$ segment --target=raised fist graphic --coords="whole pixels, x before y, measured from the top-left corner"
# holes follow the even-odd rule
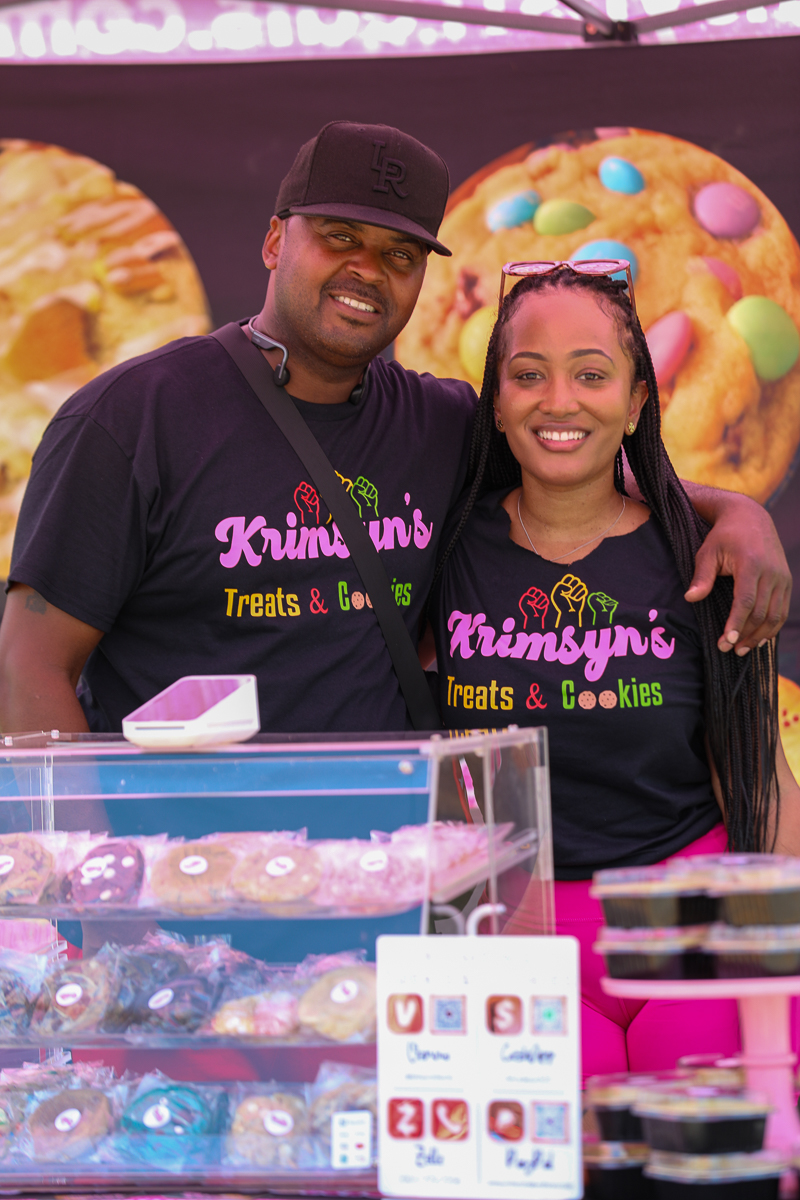
[[[318,494],[312,485],[303,480],[294,491],[294,502],[300,513],[301,519],[301,524],[319,525],[319,511],[320,503]],[[306,516],[313,519],[306,522]]]
[[[524,618],[523,629],[527,629],[528,618],[532,615],[534,619],[541,618],[541,628],[544,629],[544,621],[549,605],[549,600],[546,594],[533,585],[520,597],[519,606]]]
[[[350,495],[357,507],[362,520],[369,517],[378,518],[378,489],[364,477],[360,475],[354,482],[350,491]]]
[[[577,614],[577,623],[580,628],[582,624],[582,616],[588,593],[588,588],[579,578],[567,572],[552,590],[550,598],[558,614],[556,621],[556,627],[558,629],[563,611],[572,616]]]
[[[613,625],[613,616],[618,606],[618,602],[603,592],[596,592],[589,595],[587,601],[588,606],[592,612],[593,616],[592,624],[596,625],[597,617],[600,616],[601,620],[601,624],[603,624],[602,616],[608,616],[608,626]]]

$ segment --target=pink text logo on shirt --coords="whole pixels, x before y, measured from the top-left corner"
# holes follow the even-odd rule
[[[291,511],[286,514],[286,531],[269,526],[264,516],[256,516],[248,522],[245,516],[224,517],[215,527],[215,539],[229,547],[220,555],[220,563],[227,568],[234,568],[243,557],[250,566],[259,566],[267,553],[275,561],[286,558],[291,560],[318,559],[321,553],[324,557],[349,558],[349,552],[334,522],[330,526],[302,524],[299,530],[297,514]],[[425,549],[431,541],[433,526],[425,523],[420,508],[413,508],[413,523],[408,523],[401,517],[390,517],[364,522],[377,549],[407,548],[411,545],[420,550]]]
[[[584,673],[587,680],[596,681],[602,676],[610,658],[627,656],[629,652],[641,657],[649,651],[659,659],[668,659],[674,654],[675,638],[664,641],[665,627],[655,627],[644,637],[634,626],[619,625],[585,631],[582,642],[575,640],[575,625],[565,625],[560,634],[553,632],[528,632],[516,629],[516,617],[505,618],[500,636],[494,628],[486,623],[486,613],[471,614],[455,609],[449,615],[447,627],[451,634],[449,656],[469,659],[478,652],[483,657],[497,657],[538,661],[542,655],[545,661],[573,665],[582,657],[586,658]]]

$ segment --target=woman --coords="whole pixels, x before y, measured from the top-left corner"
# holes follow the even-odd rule
[[[432,608],[443,713],[448,726],[546,725],[549,731],[558,931],[581,939],[585,1073],[673,1066],[681,1054],[734,1051],[739,1047],[735,1002],[681,1004],[615,1001],[601,992],[602,959],[591,951],[603,915],[588,891],[592,873],[601,868],[658,862],[670,856],[736,849],[800,852],[800,792],[786,764],[777,735],[777,676],[775,643],[765,644],[744,658],[717,652],[730,603],[730,580],[720,580],[707,600],[691,605],[683,598],[707,527],[690,504],[661,443],[658,393],[647,346],[632,303],[632,283],[625,263],[511,265],[507,270],[526,275],[502,303],[489,346],[473,446],[475,479],[443,559]],[[643,499],[625,494],[622,445]],[[629,285],[614,279],[624,269]]]

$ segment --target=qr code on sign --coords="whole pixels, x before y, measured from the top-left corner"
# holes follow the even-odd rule
[[[432,996],[431,1032],[435,1034],[466,1034],[466,996],[452,996],[446,997]]]
[[[532,1108],[532,1140],[536,1142],[563,1143],[569,1141],[569,1105],[565,1103],[533,1103]]]
[[[563,1035],[567,1033],[567,1002],[566,997],[534,997],[532,1004],[532,1033],[540,1035]]]

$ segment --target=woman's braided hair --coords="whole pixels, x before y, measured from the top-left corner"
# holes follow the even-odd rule
[[[470,451],[468,480],[472,483],[458,525],[435,571],[438,578],[477,500],[484,492],[521,485],[521,470],[504,437],[495,427],[493,413],[505,329],[526,294],[562,288],[591,294],[616,322],[621,344],[634,365],[633,385],[644,380],[649,393],[634,433],[624,437],[625,454],[643,498],[659,522],[671,546],[683,585],[687,589],[693,576],[695,556],[710,527],[694,509],[675,472],[662,441],[657,383],[645,336],[625,292],[625,284],[604,276],[581,275],[565,267],[549,275],[524,277],[505,298],[490,340]],[[775,763],[778,733],[777,648],[774,641],[741,657],[731,652],[723,655],[716,647],[731,608],[734,582],[728,577],[718,577],[709,597],[693,605],[699,628],[704,656],[706,732],[711,756],[718,772],[724,803],[729,849],[736,851],[766,851],[774,846],[779,800]],[[625,494],[622,448],[615,461],[615,487]]]

